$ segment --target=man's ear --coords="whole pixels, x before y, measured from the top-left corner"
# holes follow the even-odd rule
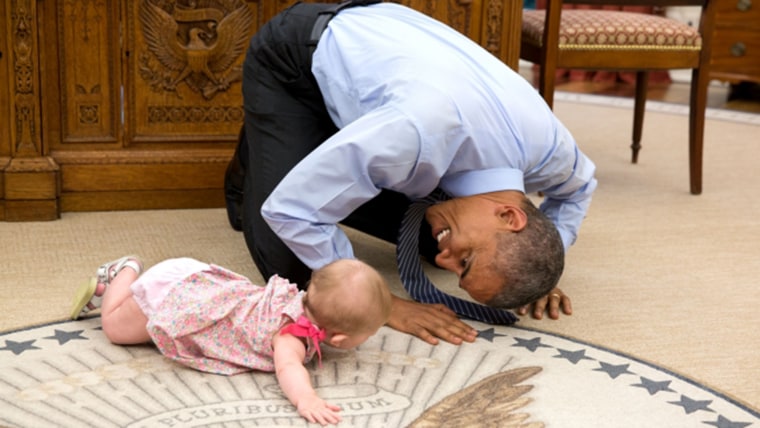
[[[349,337],[345,334],[341,333],[335,333],[327,341],[329,345],[336,348],[340,348],[342,343],[343,342]]]
[[[526,227],[528,220],[527,215],[523,209],[518,206],[514,205],[502,204],[497,207],[497,215],[506,229],[512,232],[518,232],[522,230]]]

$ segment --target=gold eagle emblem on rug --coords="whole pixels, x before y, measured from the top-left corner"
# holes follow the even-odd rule
[[[540,422],[529,422],[530,414],[519,411],[533,400],[523,395],[532,390],[533,385],[517,385],[542,371],[542,367],[524,367],[503,372],[492,375],[449,396],[429,408],[412,423],[408,428],[429,428],[445,426],[460,427],[543,428],[544,424]]]
[[[255,17],[243,0],[211,1],[194,1],[185,6],[173,1],[145,0],[140,3],[139,18],[148,52],[143,53],[140,57],[140,73],[153,90],[175,92],[178,85],[184,82],[189,88],[210,100],[217,92],[227,90],[231,82],[242,79],[240,66],[232,67],[246,48]],[[152,58],[156,59],[161,66],[156,65]]]

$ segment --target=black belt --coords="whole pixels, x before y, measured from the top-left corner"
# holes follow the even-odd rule
[[[337,13],[346,8],[356,6],[364,6],[379,3],[383,0],[349,0],[341,3],[334,4],[320,12],[319,13],[312,29],[308,43],[312,55],[317,45],[322,34],[327,27],[329,22]]]

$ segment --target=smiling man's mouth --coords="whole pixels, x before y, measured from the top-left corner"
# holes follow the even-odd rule
[[[442,230],[436,234],[436,239],[438,243],[441,243],[446,237],[450,235],[451,229],[449,228],[447,228]]]

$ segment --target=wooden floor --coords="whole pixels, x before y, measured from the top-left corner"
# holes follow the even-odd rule
[[[760,85],[745,83],[733,86],[723,82],[713,81],[708,91],[707,107],[749,112],[760,113]],[[633,97],[634,93],[634,86],[623,82],[591,82],[587,81],[577,82],[558,81],[555,88],[560,91],[614,96]],[[674,82],[672,83],[649,83],[648,100],[653,100],[688,105],[690,87],[688,83]],[[530,65],[520,67],[520,75],[533,82],[533,74]]]

